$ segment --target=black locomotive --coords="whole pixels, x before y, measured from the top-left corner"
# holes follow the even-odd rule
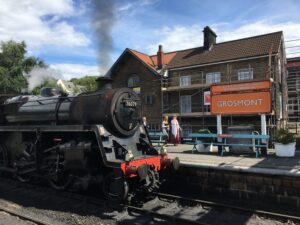
[[[84,188],[92,183],[101,184],[104,193],[109,199],[120,200],[126,199],[130,193],[139,192],[151,192],[159,188],[159,171],[174,167],[177,170],[179,163],[178,159],[170,160],[164,152],[158,152],[152,145],[144,126],[140,122],[140,104],[139,97],[129,88],[111,89],[109,78],[102,78],[103,85],[99,91],[74,95],[65,95],[51,88],[43,89],[40,96],[18,96],[6,99],[0,106],[0,171],[14,174],[20,181],[25,182],[29,181],[33,178],[41,178],[49,182],[55,189],[64,189],[71,185]]]

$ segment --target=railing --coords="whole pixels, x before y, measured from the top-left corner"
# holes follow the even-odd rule
[[[296,135],[300,134],[300,123],[294,122],[296,123],[288,123],[287,125],[287,129],[291,132]]]
[[[180,89],[191,88],[195,87],[196,88],[202,87],[205,88],[211,84],[207,81],[206,76],[208,72],[204,71],[199,71],[195,70],[193,71],[186,71],[182,73],[176,73],[172,74],[169,78],[165,79],[165,81],[167,89],[171,89],[176,88]],[[253,70],[252,77],[253,78],[249,80],[263,80],[267,79],[272,78],[274,79],[274,75],[276,71],[276,70],[273,65],[271,69],[271,70],[266,66],[261,66],[259,67],[249,68]],[[239,81],[243,81],[247,82],[247,80],[240,80],[239,73],[240,69],[247,69],[247,67],[245,68],[231,69],[228,71],[214,71],[216,72],[220,72],[220,78],[219,82],[229,83]],[[181,77],[185,77],[186,76],[190,76],[190,81],[188,81],[180,82]]]

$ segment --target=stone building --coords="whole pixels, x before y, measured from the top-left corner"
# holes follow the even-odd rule
[[[210,114],[210,106],[204,103],[204,93],[210,90],[210,84],[218,83],[246,82],[250,80],[262,80],[269,79],[273,81],[272,111],[267,117],[268,127],[280,126],[286,122],[286,101],[287,97],[286,86],[285,57],[283,33],[278,32],[225,42],[217,43],[217,35],[208,26],[203,29],[204,37],[203,46],[186,50],[164,53],[161,45],[156,55],[150,56],[127,48],[107,73],[114,79],[113,87],[130,87],[141,94],[142,114],[146,116],[152,129],[159,129],[162,116],[178,115],[185,136],[189,133],[204,128],[208,128],[214,132],[216,128],[216,117]],[[259,115],[251,115],[235,116],[229,115],[223,117],[224,131],[228,125],[252,124],[257,125],[259,131],[260,119]]]

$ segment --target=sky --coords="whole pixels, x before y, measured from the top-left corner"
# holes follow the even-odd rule
[[[300,56],[297,52],[300,52],[300,41],[290,41],[300,38],[300,0],[228,0],[224,1],[218,0],[21,0],[0,0],[0,41],[12,40],[19,41],[25,41],[27,45],[27,55],[41,58],[54,70],[66,79],[88,75],[104,75],[126,48],[131,48],[150,55],[156,54],[159,44],[162,44],[165,52],[201,46],[203,45],[203,28],[208,25],[217,33],[217,42],[221,42],[278,31],[283,31],[284,35],[287,57]],[[110,40],[109,44],[103,46],[102,34]],[[105,2],[96,6],[94,1]],[[103,26],[108,26],[103,30]]]

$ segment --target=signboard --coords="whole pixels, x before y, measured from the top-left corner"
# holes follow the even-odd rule
[[[211,90],[212,94],[217,94],[233,92],[237,92],[252,91],[254,92],[259,90],[263,90],[270,89],[271,87],[271,81],[269,80],[266,80],[262,81],[248,82],[227,84],[221,85],[213,85],[211,86]]]
[[[271,113],[271,95],[270,91],[260,91],[258,92],[238,93],[218,95],[211,95],[211,113],[220,115],[225,114],[248,114]]]
[[[205,91],[204,93],[203,91],[203,96],[204,100],[203,98],[204,104],[205,105],[210,105],[211,99],[211,92],[209,91]]]

